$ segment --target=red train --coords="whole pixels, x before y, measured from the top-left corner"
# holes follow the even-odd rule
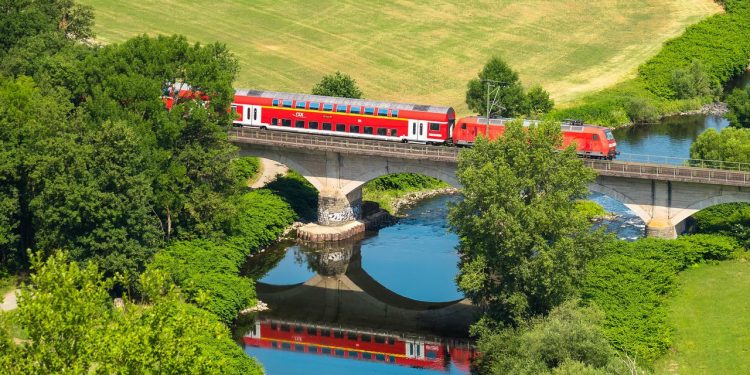
[[[329,327],[303,323],[297,323],[274,320],[264,320],[255,322],[255,326],[243,338],[244,343],[251,346],[352,359],[439,370],[446,370],[451,361],[455,366],[468,372],[472,361],[476,355],[473,347],[466,342],[454,341],[450,343],[435,339],[411,338],[400,335]]]
[[[447,107],[388,102],[255,90],[236,90],[231,110],[237,114],[234,125],[300,133],[321,134],[366,139],[433,144],[471,145],[479,134],[494,139],[502,135],[508,119],[491,119],[488,127],[486,117],[464,117],[456,121],[454,109]],[[575,143],[580,156],[613,159],[616,155],[616,143],[610,129],[588,125],[573,121],[566,121],[561,125],[563,134],[563,147]],[[165,94],[165,102],[170,109],[175,97],[193,97],[184,84],[170,86]],[[526,121],[525,125],[531,125],[533,121]]]

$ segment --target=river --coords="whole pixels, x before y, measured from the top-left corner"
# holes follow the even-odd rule
[[[270,375],[301,374],[468,374],[473,350],[466,336],[474,311],[453,282],[458,271],[457,236],[448,230],[447,216],[448,206],[460,196],[443,196],[424,200],[406,212],[406,217],[395,224],[360,238],[332,245],[282,243],[249,259],[246,275],[258,279],[258,295],[271,309],[258,315],[255,321],[242,323],[234,331],[243,341],[246,353],[258,359]],[[614,133],[622,154],[688,158],[691,144],[700,133],[710,128],[719,130],[729,125],[724,118],[713,116],[683,116],[664,120],[661,124],[617,129]],[[594,194],[590,197],[615,216],[597,223],[623,239],[632,240],[643,236],[645,224],[622,204],[606,196]]]

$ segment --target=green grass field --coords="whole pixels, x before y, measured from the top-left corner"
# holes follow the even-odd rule
[[[706,265],[683,272],[679,277],[680,289],[670,303],[670,319],[675,328],[673,348],[668,355],[657,364],[657,373],[686,375],[695,374],[750,374],[750,263],[746,261],[727,261],[716,265]]]
[[[229,0],[219,2],[188,0],[140,1],[78,0],[95,7],[97,40],[106,43],[117,42],[138,34],[184,34],[194,41],[227,43],[242,64],[236,87],[306,92],[325,74],[340,70],[354,76],[368,98],[454,106],[460,114],[468,112],[464,101],[466,82],[476,74],[491,55],[501,55],[519,72],[525,85],[543,84],[557,101],[564,103],[633,75],[637,66],[658,51],[663,41],[682,32],[686,26],[721,10],[712,0],[602,0],[594,2],[575,0],[545,1],[541,0],[459,1],[436,0],[427,2],[327,0],[309,1]]]

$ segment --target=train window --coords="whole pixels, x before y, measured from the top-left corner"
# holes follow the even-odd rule
[[[362,359],[367,360],[371,360],[372,358],[372,357],[371,353],[365,352],[363,352],[362,355]]]
[[[388,129],[384,128],[378,128],[377,130],[377,134],[381,136],[386,136],[388,132]]]
[[[392,110],[391,113],[391,117],[398,117],[399,111],[397,110]]]
[[[334,353],[336,356],[343,357],[345,353],[346,352],[342,349],[335,349]]]
[[[304,128],[304,124],[305,124],[304,120],[296,120],[295,123],[295,127],[298,128]]]
[[[236,113],[237,113],[237,107],[236,105],[232,105],[231,108],[231,112]]]
[[[322,354],[331,354],[331,349],[327,347],[323,347],[321,351]]]
[[[272,343],[272,348],[278,348],[278,342],[274,341]]]
[[[291,120],[289,119],[282,119],[282,126],[289,127],[291,127]]]
[[[349,351],[347,357],[350,358],[357,359],[359,356],[358,352],[354,351]]]
[[[276,118],[272,118],[271,123],[271,125],[278,125],[278,119]]]
[[[397,129],[391,129],[391,136],[395,136],[393,137],[397,136]]]
[[[395,342],[394,338],[390,337],[387,340],[388,344],[390,345],[394,345],[395,343]]]
[[[385,109],[380,108],[382,109],[378,109],[377,113],[379,117],[380,116],[388,116],[388,111],[389,110]]]
[[[308,345],[308,353],[316,353],[318,352],[318,348],[319,347],[315,346],[310,345],[309,347]]]
[[[436,359],[437,357],[437,352],[433,351],[427,351],[426,353],[425,351],[425,356],[429,359]]]
[[[271,325],[270,325],[272,330],[277,330],[278,325],[276,324],[278,323],[271,323]]]
[[[343,336],[344,336],[342,331],[338,331],[338,330],[333,332],[334,334],[334,338],[343,338]]]
[[[304,328],[301,326],[298,325],[294,327],[294,332],[297,333],[302,333],[304,332]]]
[[[367,115],[373,115],[375,110],[374,108],[367,107],[364,109],[364,113]]]
[[[612,140],[615,138],[610,130],[605,130],[605,135],[607,140]]]
[[[330,123],[323,123],[322,126],[322,130],[332,131],[332,124]]]
[[[361,110],[361,107],[357,106],[351,106],[350,111],[350,113],[354,113],[359,114]]]
[[[595,141],[599,141],[599,137],[598,134],[593,134],[592,139]]]
[[[364,342],[370,342],[371,340],[371,336],[369,335],[362,334],[361,337],[361,341]]]
[[[291,326],[287,324],[281,324],[280,329],[281,327],[281,331],[286,332],[290,332]]]
[[[307,108],[306,107],[306,102],[302,101],[297,101],[296,104],[296,108],[303,109]]]
[[[349,128],[349,132],[352,133],[359,133],[360,131],[360,126],[356,125],[350,125]]]
[[[302,352],[304,351],[304,346],[300,344],[296,344],[295,347],[295,351]]]
[[[383,354],[376,354],[375,358],[376,358],[377,361],[385,361],[385,355]]]
[[[379,343],[380,344],[385,343],[385,338],[381,336],[375,336],[374,339],[375,343]]]
[[[321,329],[321,331],[320,335],[324,337],[330,337],[330,330],[326,329]]]
[[[279,104],[279,100],[277,99],[273,99],[272,105],[274,106],[278,106]]]
[[[312,336],[316,336],[317,334],[317,329],[314,327],[307,327],[307,334]]]
[[[345,124],[336,124],[336,131],[343,132],[345,132]]]
[[[308,124],[308,128],[311,129],[318,129],[318,122],[309,122]]]
[[[333,104],[329,104],[325,103],[327,104],[323,104],[323,110],[326,111],[333,111]]]
[[[283,100],[282,102],[282,106],[285,107],[291,108],[292,106],[292,100]]]
[[[392,355],[388,357],[388,362],[391,363],[395,363],[395,356],[392,356]]]
[[[337,112],[341,112],[343,113],[347,112],[347,106],[345,105],[337,105]]]
[[[356,341],[357,339],[357,334],[354,332],[347,332],[347,339]]]
[[[462,125],[461,123],[461,129],[465,130],[466,128],[467,130],[467,126],[464,122]]]
[[[320,108],[320,103],[315,102],[311,102],[309,105],[309,109],[314,110],[319,110]]]
[[[438,123],[430,123],[430,131],[439,131],[440,129],[440,124]]]
[[[291,344],[289,343],[282,343],[281,346],[282,349],[289,350],[291,349]]]
[[[371,127],[365,126],[363,129],[364,134],[373,134],[373,127]]]

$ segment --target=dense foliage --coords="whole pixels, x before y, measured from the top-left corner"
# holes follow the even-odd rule
[[[559,124],[550,121],[524,129],[520,121],[513,121],[507,127],[503,138],[490,142],[480,137],[472,149],[461,150],[457,175],[463,187],[464,199],[451,209],[448,221],[459,236],[460,272],[457,278],[459,288],[476,303],[487,308],[492,317],[504,322],[517,323],[530,316],[547,313],[550,309],[576,294],[585,272],[586,263],[597,255],[602,234],[591,230],[589,221],[577,213],[575,200],[584,198],[588,194],[587,183],[595,176],[591,170],[583,166],[572,148],[557,151],[562,141]]]
[[[181,301],[179,293],[156,272],[142,276],[142,283],[148,291],[148,305],[136,305],[126,301],[122,307],[115,307],[107,292],[113,280],[105,280],[94,264],[82,267],[68,259],[63,253],[57,252],[44,261],[39,257],[33,258],[31,282],[22,289],[15,320],[28,335],[28,340],[21,344],[14,344],[6,327],[0,330],[0,365],[6,373],[15,374],[50,373],[72,374],[87,373],[105,374],[116,373],[210,373],[261,374],[261,368],[231,340],[226,327],[216,321],[212,315]]]
[[[466,101],[468,108],[485,117],[488,113],[488,95],[489,97],[489,117],[513,117],[523,115],[537,117],[548,112],[554,107],[554,102],[550,99],[549,93],[539,86],[535,86],[526,94],[517,74],[501,57],[492,57],[474,79],[469,81],[466,96]]]
[[[253,280],[239,275],[241,267],[250,253],[268,245],[279,237],[287,226],[293,222],[295,214],[283,199],[266,190],[257,190],[246,193],[239,197],[235,203],[237,213],[229,236],[226,240],[219,242],[200,239],[174,242],[156,255],[149,268],[163,271],[170,276],[172,281],[183,289],[186,298],[204,309],[217,315],[221,321],[228,323],[234,319],[239,311],[254,303],[255,298]]]
[[[736,163],[750,163],[750,128],[741,128],[729,127],[719,131],[710,128],[698,136],[691,146],[690,150],[691,158],[709,161],[716,161],[718,162],[703,162],[704,165],[719,168],[735,169],[739,166],[746,170],[750,168],[750,165],[740,165]],[[717,161],[729,162],[723,163]]]
[[[362,98],[363,94],[352,77],[338,71],[332,74],[326,75],[312,89],[312,94],[317,95],[338,97],[359,99]]]
[[[719,234],[733,237],[738,241],[746,248],[750,248],[750,203],[728,203],[714,206],[704,209],[693,215],[696,221],[696,228],[699,233],[706,233]]]
[[[620,357],[611,347],[600,326],[605,315],[595,306],[581,307],[576,300],[570,300],[551,310],[548,316],[534,318],[515,328],[490,329],[481,325],[475,327],[474,331],[479,334],[478,351],[482,353],[476,365],[480,373],[504,375],[535,374],[639,374],[644,372],[632,363]]]
[[[313,221],[317,219],[318,201],[318,191],[310,182],[297,172],[291,170],[284,176],[279,176],[273,181],[267,184],[266,188],[282,198],[289,204],[296,214],[296,219],[307,221]]]
[[[726,101],[729,109],[729,113],[726,116],[732,125],[736,127],[750,128],[750,86],[743,89],[737,89],[727,96]]]
[[[694,109],[715,99],[718,87],[744,71],[750,58],[750,3],[743,0],[729,0],[724,2],[726,12],[712,16],[690,27],[680,36],[665,43],[661,51],[640,67],[638,77],[585,97],[570,107],[552,112],[550,117],[555,119],[578,118],[590,123],[612,126],[634,122],[649,122],[663,115]]]
[[[604,333],[613,347],[645,363],[650,363],[664,353],[671,345],[671,329],[667,320],[665,298],[674,290],[676,275],[687,267],[705,260],[720,260],[729,258],[739,247],[736,241],[729,237],[702,234],[687,236],[683,236],[676,240],[643,239],[630,243],[622,241],[615,242],[610,245],[607,255],[598,259],[591,264],[585,280],[584,297],[601,308],[605,312]]]

